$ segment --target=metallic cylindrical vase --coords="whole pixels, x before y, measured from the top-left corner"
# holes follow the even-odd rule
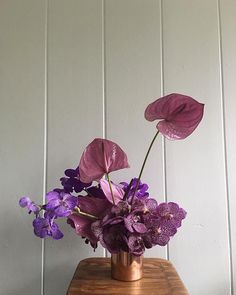
[[[114,254],[111,255],[111,274],[112,278],[117,280],[124,281],[135,281],[141,279],[143,274],[143,256],[136,256],[132,254],[125,252],[121,251],[120,253]]]

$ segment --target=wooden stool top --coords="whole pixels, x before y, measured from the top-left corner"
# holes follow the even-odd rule
[[[168,261],[164,259],[148,258],[144,258],[144,274],[142,280],[131,282],[124,282],[111,279],[111,275],[110,258],[88,258],[80,262],[76,270],[68,290],[67,295],[81,295],[79,294],[88,295],[114,295],[112,294],[121,295],[189,295],[176,271],[172,264]]]

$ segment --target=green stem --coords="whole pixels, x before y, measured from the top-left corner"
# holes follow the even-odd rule
[[[151,142],[147,152],[144,159],[140,172],[138,178],[137,184],[135,188],[134,193],[132,197],[131,204],[132,202],[134,197],[139,185],[140,181],[145,165],[150,152],[153,145],[159,133],[159,130],[158,130],[155,135]]]
[[[98,220],[99,218],[95,216],[88,213],[82,212],[79,207],[76,207],[75,209],[75,213],[85,216]]]
[[[112,189],[112,187],[109,175],[108,173],[106,174],[110,189],[112,197],[113,204],[115,205],[115,201],[114,196]]]

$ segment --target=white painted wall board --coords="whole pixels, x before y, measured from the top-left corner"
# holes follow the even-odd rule
[[[149,145],[156,132],[155,124],[148,122],[144,119],[144,111],[148,104],[157,98],[161,96],[161,54],[160,31],[160,5],[159,1],[148,0],[148,1],[137,0],[123,1],[105,1],[105,31],[106,73],[107,138],[113,140],[121,146],[127,154],[131,168],[111,174],[111,178],[118,182],[121,181],[128,181],[133,177],[137,177]],[[160,202],[164,200],[163,174],[162,141],[159,137],[152,150],[143,175],[142,180],[150,185],[150,194]],[[145,256],[162,257],[166,257],[166,249],[162,247],[156,247],[145,252]]]
[[[191,295],[198,294],[230,294],[230,279],[227,210],[222,131],[222,114],[220,92],[220,77],[217,14],[217,1],[182,1],[163,1],[164,70],[165,93],[178,92],[188,94],[205,103],[205,113],[203,121],[197,130],[187,140],[176,142],[167,142],[167,191],[169,200],[177,200],[188,212],[188,217],[177,236],[170,244],[170,257],[183,279]]]
[[[235,56],[236,48],[236,2],[234,1],[230,0],[228,1],[220,1],[222,44],[222,59],[223,81],[223,96],[225,107],[225,125],[226,147],[227,160],[228,176],[229,200],[231,232],[232,250],[233,281],[233,289],[235,295],[236,289],[236,225],[236,200],[235,202],[236,188],[235,180],[236,172],[236,152],[235,154],[236,140],[235,130],[236,122],[235,112],[236,110],[236,102],[235,98],[236,88],[235,80],[236,74],[236,54]]]
[[[41,273],[41,240],[33,236],[32,220],[34,216],[28,216],[27,211],[18,207],[18,200],[24,194],[39,202],[42,200],[43,182],[43,147],[44,99],[44,42],[45,6],[43,1],[21,0],[23,1],[1,1],[0,6],[0,100],[1,104],[0,111],[0,160],[1,170],[0,174],[1,182],[0,189],[1,193],[0,224],[0,294],[9,295],[15,294],[40,295]]]
[[[59,180],[66,168],[76,168],[79,162],[81,154],[88,143],[96,137],[102,137],[103,124],[102,99],[102,34],[102,10],[101,1],[57,1],[49,1],[48,52],[48,179],[48,190],[58,186]],[[83,240],[75,234],[73,229],[64,222],[60,222],[65,236],[61,241],[47,240],[45,248],[45,294],[65,294],[70,281],[77,265],[80,260],[87,257],[103,255],[103,249],[99,249],[94,253],[92,248],[85,244]]]

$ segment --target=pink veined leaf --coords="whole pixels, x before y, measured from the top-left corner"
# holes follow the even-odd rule
[[[114,198],[115,204],[115,205],[123,199],[124,194],[124,190],[119,186],[113,183],[111,183],[112,190]],[[109,183],[107,180],[101,179],[100,182],[101,188],[103,191],[108,201],[113,204],[113,201],[111,192],[110,188]]]
[[[129,167],[128,160],[126,155],[124,151],[115,143],[109,140],[98,138],[96,138],[88,145],[84,151],[80,160],[79,166],[80,178],[81,181],[87,183],[91,182],[95,180],[98,181],[107,173],[121,169]]]
[[[204,108],[204,104],[200,103],[194,99],[192,97],[176,93],[173,93],[160,98],[148,105],[145,111],[145,118],[149,121],[160,120],[156,126],[159,131],[167,138],[171,140],[182,139],[187,137],[195,130],[202,119],[203,115]]]

